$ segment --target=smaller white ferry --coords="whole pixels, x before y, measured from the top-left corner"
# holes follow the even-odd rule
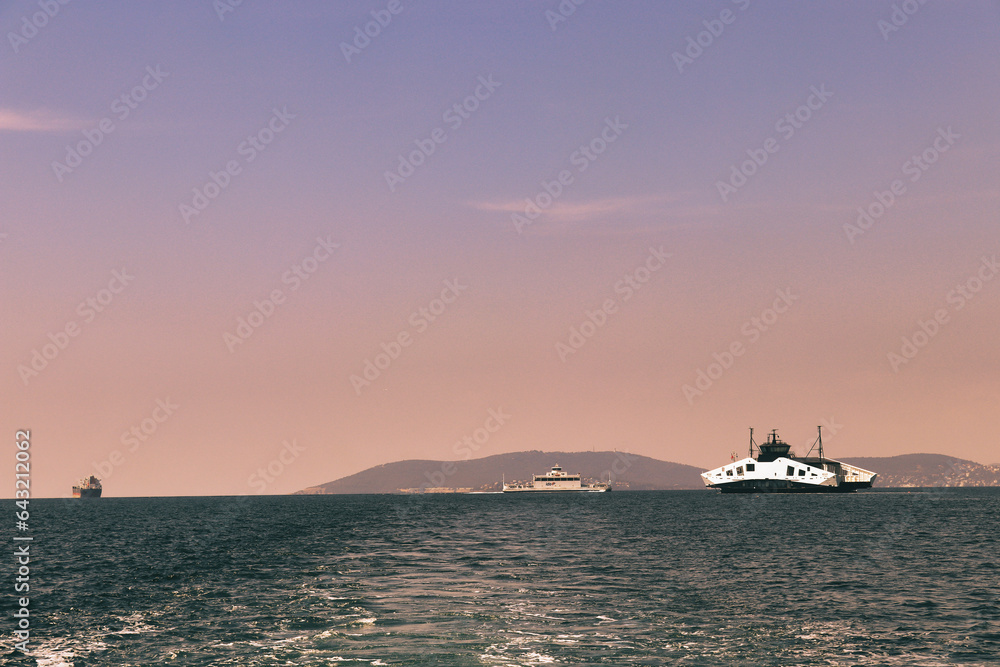
[[[610,483],[597,483],[584,485],[580,474],[565,473],[557,463],[548,473],[534,475],[531,482],[519,483],[515,482],[510,484],[504,482],[502,486],[504,493],[517,492],[606,492],[611,490]]]

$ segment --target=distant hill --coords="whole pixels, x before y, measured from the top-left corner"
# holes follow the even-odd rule
[[[447,462],[428,460],[410,460],[380,465],[346,477],[300,491],[299,494],[397,493],[407,489],[417,490],[423,487],[440,487],[479,490],[500,490],[501,479],[529,481],[533,474],[546,472],[555,464],[561,465],[566,472],[580,473],[585,481],[607,480],[610,471],[614,489],[657,490],[705,488],[699,476],[703,469],[622,452],[543,452],[535,450],[497,455],[465,461]]]
[[[610,471],[613,487],[618,490],[673,490],[705,488],[700,476],[701,468],[615,451],[589,452],[543,452],[534,450],[492,456],[464,461],[409,460],[380,465],[346,477],[298,491],[297,494],[345,494],[414,492],[428,489],[453,490],[500,490],[501,479],[529,481],[532,475],[548,471],[556,463],[568,472],[581,473],[586,481],[607,480]],[[877,472],[876,487],[1000,486],[1000,466],[985,466],[974,462],[938,454],[910,454],[891,457],[863,457],[842,459],[847,463]]]
[[[872,457],[844,458],[844,462],[878,473],[874,487],[931,487],[1000,486],[1000,466],[987,466],[974,462],[940,454],[908,454],[891,457]]]

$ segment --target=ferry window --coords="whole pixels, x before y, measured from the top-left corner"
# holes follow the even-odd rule
[[[755,470],[755,464],[749,462],[746,466],[746,470],[749,472],[754,472]]]
[[[801,469],[797,472],[799,472],[799,476],[804,476],[806,475],[806,471],[803,469]]]
[[[733,476],[733,472],[730,468],[730,470],[726,470],[726,475],[729,476]]]
[[[738,466],[736,469],[736,473],[738,476],[742,476],[744,474],[742,466]]]
[[[787,466],[786,472],[786,476],[794,476],[795,472],[794,468],[791,466]]]

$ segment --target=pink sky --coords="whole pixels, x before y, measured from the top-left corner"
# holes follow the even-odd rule
[[[293,9],[247,2],[219,19],[210,4],[66,5],[33,34],[0,47],[0,233],[4,430],[31,429],[32,496],[65,497],[78,478],[98,473],[108,496],[287,493],[398,459],[457,459],[455,444],[501,409],[511,416],[476,455],[526,450],[619,449],[710,469],[746,445],[747,428],[774,429],[797,447],[811,442],[820,423],[829,455],[840,457],[936,452],[988,463],[1000,462],[992,421],[1000,406],[998,178],[999,8],[989,2],[927,3],[891,31],[893,4],[714,2],[667,8],[655,3],[586,3],[553,24],[554,1],[453,6],[405,3],[349,61],[341,45],[384,15],[385,3],[297,3]],[[38,5],[14,1],[0,10],[2,32],[20,34]],[[690,38],[708,45],[679,68]],[[883,214],[858,227],[859,207]]]

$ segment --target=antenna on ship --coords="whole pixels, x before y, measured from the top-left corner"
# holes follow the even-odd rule
[[[753,427],[750,427],[750,436],[749,455],[748,453],[749,458],[753,458],[753,450],[754,446],[753,433]]]
[[[820,459],[824,459],[824,455],[822,441],[822,426],[817,426],[818,432],[818,437],[816,441],[815,441],[807,454],[807,456],[812,453],[813,449],[818,448],[818,455]]]

